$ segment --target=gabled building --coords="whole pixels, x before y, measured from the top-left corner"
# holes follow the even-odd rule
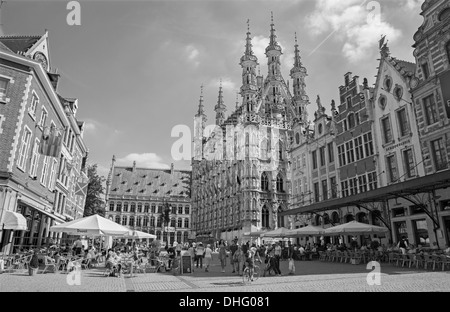
[[[59,190],[58,182],[67,176],[77,183],[80,177],[86,177],[83,171],[87,152],[82,136],[83,123],[78,122],[73,114],[73,109],[66,106],[57,90],[59,78],[51,62],[49,48],[49,39],[47,31],[43,36],[0,36],[0,202],[0,221],[13,218],[26,223],[27,231],[7,227],[1,233],[3,249],[7,252],[19,248],[32,248],[46,244],[49,238],[57,239],[61,238],[61,233],[53,233],[49,231],[50,226],[73,219],[72,208],[82,212],[86,195],[75,195],[71,189],[65,189],[78,204],[69,204],[64,201],[59,201]],[[71,166],[76,169],[68,174],[61,162],[63,158],[72,159],[76,150],[78,161]],[[76,149],[72,149],[72,145],[77,145]]]
[[[111,168],[106,183],[106,217],[128,228],[142,231],[153,234],[165,244],[173,244],[174,242],[185,243],[193,240],[191,231],[192,227],[191,217],[192,213],[190,202],[191,171],[175,170],[172,163],[171,169],[167,170],[136,167],[136,161],[132,167],[115,166],[115,157],[113,156]],[[166,224],[163,219],[167,205],[170,209],[169,217],[171,221]]]

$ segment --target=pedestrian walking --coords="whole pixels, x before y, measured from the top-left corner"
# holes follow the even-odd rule
[[[276,274],[279,276],[281,276],[280,263],[281,258],[282,250],[280,243],[281,242],[277,242],[275,245],[274,249],[274,253],[276,264],[275,262]]]
[[[237,250],[237,240],[235,239],[230,246],[230,262],[232,266],[233,271],[231,272],[234,273],[235,273],[236,262],[235,261],[234,255]]]
[[[243,251],[242,247],[239,245],[237,245],[237,249],[234,255],[235,263],[235,271],[240,275],[238,276],[242,276],[243,272],[243,269],[245,261],[245,254]]]
[[[196,268],[198,268],[200,262],[200,268],[204,267],[203,266],[203,260],[205,248],[204,249],[203,244],[201,241],[198,245],[198,247],[196,249]]]
[[[211,245],[209,244],[207,244],[207,246],[205,250],[204,256],[205,260],[205,272],[208,272],[209,270],[210,265],[213,259],[212,258],[212,252]]]
[[[197,244],[193,243],[189,246],[188,251],[188,252],[191,258],[191,269],[193,273],[194,271],[194,265],[195,253],[196,245]]]
[[[226,261],[227,256],[227,252],[226,247],[223,240],[220,240],[219,243],[219,254],[218,256],[221,263],[222,273],[226,272],[225,271]]]

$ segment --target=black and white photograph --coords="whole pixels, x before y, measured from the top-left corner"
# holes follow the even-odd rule
[[[450,292],[450,0],[0,0],[0,293],[145,293],[174,310],[278,309],[282,298],[299,301],[297,293],[381,293]]]

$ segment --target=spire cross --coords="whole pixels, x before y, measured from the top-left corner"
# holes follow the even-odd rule
[[[201,96],[203,96],[203,82],[201,85]]]
[[[271,11],[271,22],[273,26],[273,11]]]
[[[247,22],[247,29],[250,34],[250,19],[248,19]]]
[[[295,44],[298,45],[297,38],[297,34],[295,31]]]

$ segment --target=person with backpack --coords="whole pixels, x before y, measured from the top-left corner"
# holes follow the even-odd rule
[[[199,268],[199,262],[200,264],[200,268],[204,267],[203,266],[203,260],[205,249],[202,242],[200,242],[198,247],[196,249],[196,268]]]

